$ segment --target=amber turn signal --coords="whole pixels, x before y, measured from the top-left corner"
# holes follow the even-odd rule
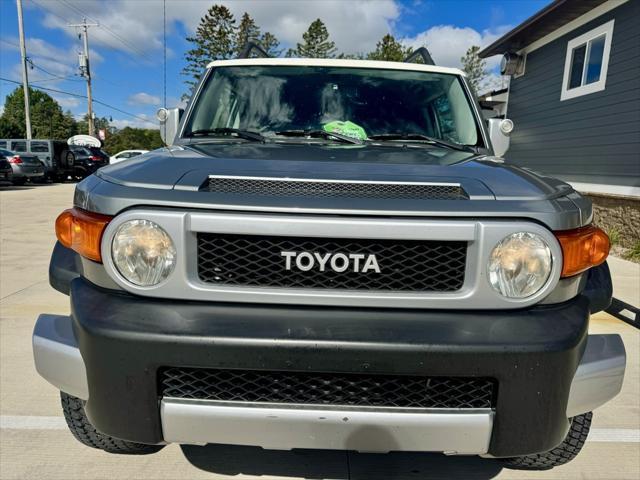
[[[556,232],[554,233],[561,246],[563,254],[563,265],[561,277],[569,277],[580,273],[592,267],[602,264],[606,259],[609,253],[610,247],[610,243],[608,235],[602,230],[594,226],[589,226],[573,230]]]
[[[57,217],[55,225],[56,235],[61,244],[68,248],[72,249],[84,257],[98,262],[102,262],[100,245],[103,232],[109,222],[114,217],[89,212],[75,208],[65,210]]]

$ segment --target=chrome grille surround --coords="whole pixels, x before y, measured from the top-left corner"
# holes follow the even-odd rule
[[[206,301],[303,305],[322,305],[391,308],[478,309],[508,309],[521,308],[538,303],[551,293],[558,283],[562,262],[561,248],[550,230],[533,222],[513,220],[446,220],[282,214],[219,213],[207,211],[140,208],[123,212],[111,221],[104,232],[102,243],[102,256],[106,271],[121,288],[137,295],[161,298]],[[358,239],[448,241],[462,241],[468,244],[464,283],[459,290],[452,292],[375,291],[317,288],[281,288],[208,284],[198,278],[197,233],[214,233],[240,235],[258,235]],[[173,274],[159,285],[152,287],[138,287],[127,282],[116,270],[111,259],[110,246],[114,234],[120,224],[132,219],[147,219],[159,224],[173,239],[177,252],[177,263]],[[520,231],[529,231],[542,236],[551,249],[553,261],[552,271],[547,283],[539,292],[525,299],[508,299],[495,292],[486,280],[486,264],[491,251],[498,242],[508,235]]]

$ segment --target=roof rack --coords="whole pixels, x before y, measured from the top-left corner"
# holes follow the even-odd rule
[[[421,57],[425,65],[431,65],[435,66],[435,63],[432,58],[429,51],[426,47],[420,47],[414,51],[407,57],[404,59],[404,63],[411,63],[419,57]]]
[[[239,54],[237,58],[242,59],[250,58],[250,54],[255,50],[257,54],[258,53],[260,57],[265,58],[270,58],[270,55],[259,45],[253,42],[247,42],[242,49]]]

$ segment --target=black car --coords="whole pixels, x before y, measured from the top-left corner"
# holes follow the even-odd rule
[[[67,168],[73,172],[73,176],[79,179],[85,178],[93,173],[99,168],[109,164],[109,156],[98,147],[80,146],[71,145],[69,149],[62,153],[61,159]]]

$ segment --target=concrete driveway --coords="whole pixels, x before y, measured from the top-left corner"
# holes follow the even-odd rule
[[[593,430],[581,455],[567,466],[544,472],[529,472],[502,470],[498,462],[471,457],[450,457],[432,454],[363,454],[328,451],[266,451],[256,448],[224,446],[186,447],[170,445],[156,455],[133,457],[111,455],[81,446],[66,429],[59,404],[58,392],[35,373],[31,351],[31,334],[35,319],[42,312],[68,314],[68,298],[52,290],[47,281],[48,260],[55,240],[53,225],[56,215],[71,205],[74,185],[65,184],[15,188],[0,188],[0,478],[5,479],[217,479],[290,479],[294,478],[383,480],[402,479],[640,479],[640,425],[639,344],[640,331],[604,313],[593,317],[590,329],[595,333],[620,333],[627,347],[628,365],[623,391],[616,399],[595,413]]]

